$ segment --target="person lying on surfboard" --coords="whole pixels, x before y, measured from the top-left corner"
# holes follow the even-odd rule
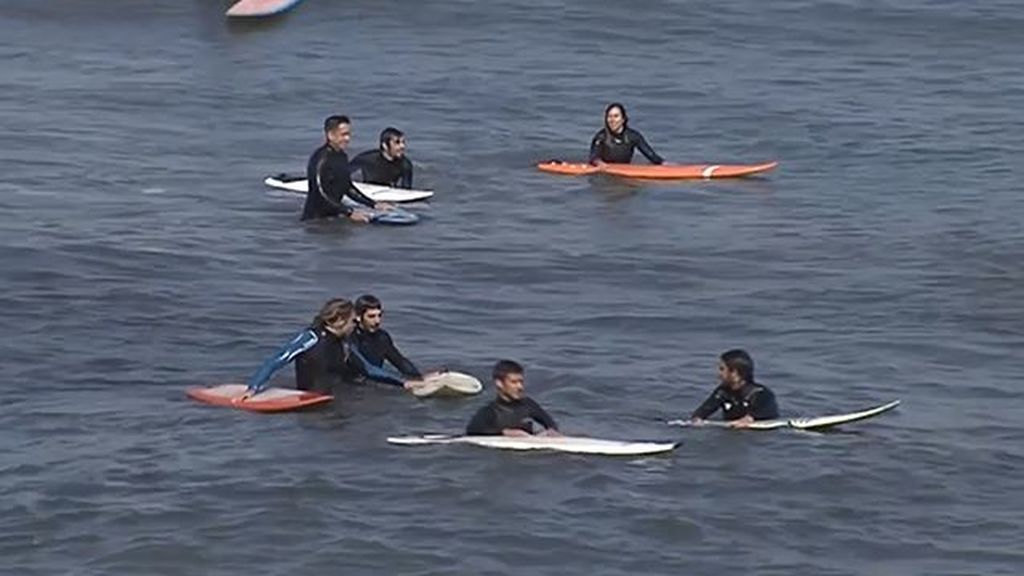
[[[294,362],[296,389],[330,394],[338,384],[357,381],[362,377],[369,376],[383,379],[390,376],[387,372],[377,374],[371,366],[367,366],[351,351],[347,338],[357,325],[352,301],[342,298],[335,298],[325,303],[308,328],[300,332],[267,359],[250,379],[243,400],[255,395],[265,388],[274,374],[288,364]],[[410,388],[423,384],[415,381],[403,382],[397,384]]]
[[[380,134],[378,149],[365,151],[354,157],[350,164],[351,173],[360,172],[363,182],[397,188],[411,189],[413,177],[413,164],[405,154],[407,145],[404,133],[394,127],[387,127]]]
[[[534,422],[545,428],[540,435],[560,436],[556,422],[540,405],[525,395],[525,369],[519,364],[510,360],[499,360],[491,371],[497,393],[497,398],[480,409],[466,427],[466,435],[471,436],[487,435],[524,436],[534,435]]]
[[[606,107],[604,127],[596,133],[591,143],[590,149],[589,162],[594,165],[601,166],[606,163],[631,163],[636,148],[653,164],[663,164],[663,160],[647,142],[641,133],[628,127],[628,115],[623,105],[619,103],[612,103]]]
[[[719,385],[711,394],[691,415],[692,423],[699,424],[722,409],[724,419],[733,427],[742,428],[757,420],[770,420],[779,418],[779,412],[774,394],[766,387],[754,381],[754,363],[750,355],[744,350],[736,349],[724,352],[720,357],[718,365]]]
[[[357,222],[369,222],[370,216],[364,212],[355,210],[343,203],[343,198],[347,196],[352,200],[371,209],[386,210],[393,208],[390,204],[378,203],[367,197],[353,186],[350,175],[348,158],[346,150],[351,138],[351,120],[345,115],[334,115],[327,118],[324,123],[325,143],[312,154],[307,165],[308,190],[301,220],[308,220],[344,216]]]
[[[411,389],[422,384],[424,377],[414,364],[397,349],[389,333],[382,328],[383,309],[381,301],[373,295],[365,294],[355,300],[356,327],[349,337],[350,348],[360,363],[360,368],[366,378]],[[397,376],[383,367],[386,361],[399,371]],[[441,372],[431,372],[429,377]]]

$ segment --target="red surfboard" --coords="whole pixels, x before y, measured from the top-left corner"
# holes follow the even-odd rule
[[[217,386],[203,388],[199,387],[187,389],[186,393],[190,398],[209,405],[233,408],[250,411],[268,413],[298,410],[328,403],[333,400],[333,396],[318,393],[292,389],[280,388],[268,388],[245,400],[240,400],[248,387],[243,384],[226,384]]]
[[[731,165],[709,164],[686,165],[670,164],[654,165],[610,164],[600,167],[589,164],[552,161],[538,164],[538,169],[544,172],[563,175],[579,175],[604,174],[626,178],[670,180],[733,178],[748,176],[762,173],[772,170],[778,166],[778,161],[752,165]]]

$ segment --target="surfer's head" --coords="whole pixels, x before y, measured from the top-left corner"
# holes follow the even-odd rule
[[[351,139],[351,121],[346,115],[333,115],[324,120],[324,131],[327,142],[334,150],[345,150]]]
[[[518,363],[511,360],[499,360],[495,365],[492,371],[492,376],[499,396],[506,400],[520,400],[525,394],[525,369]]]
[[[405,155],[406,146],[406,142],[404,133],[396,128],[392,127],[387,127],[381,132],[379,142],[381,152],[390,160],[401,158]]]
[[[350,333],[355,325],[354,305],[347,299],[341,298],[335,298],[326,302],[314,319],[312,324],[315,329],[325,329],[339,336],[344,336]]]
[[[628,124],[628,115],[623,104],[615,102],[608,105],[605,110],[605,128],[609,131],[616,134],[620,133]]]
[[[381,328],[383,314],[382,303],[376,296],[369,294],[364,294],[356,299],[355,304],[355,311],[360,327],[369,332],[374,332]]]
[[[745,351],[741,349],[735,349],[724,352],[720,357],[718,366],[719,378],[721,383],[726,386],[733,389],[740,389],[745,383],[754,383],[754,362],[749,354]]]

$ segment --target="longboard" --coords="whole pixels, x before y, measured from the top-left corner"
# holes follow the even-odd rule
[[[894,409],[900,405],[900,400],[892,402],[858,412],[817,417],[755,421],[742,429],[757,430],[773,430],[783,428],[790,428],[802,430],[820,430],[873,418],[879,415]],[[672,420],[667,423],[672,426],[695,427],[710,427],[729,428],[728,422],[718,421],[706,421],[700,424],[696,424],[688,420]]]
[[[209,405],[266,413],[292,411],[328,403],[332,401],[333,396],[318,393],[286,388],[268,388],[244,401],[238,400],[246,392],[247,386],[243,384],[226,384],[217,386],[188,388],[185,392],[190,398]]]
[[[292,8],[303,0],[240,0],[231,7],[225,14],[229,17],[259,17],[270,16],[282,13]]]
[[[420,398],[443,396],[461,396],[478,394],[483,390],[483,384],[473,376],[457,372],[445,372],[424,379],[425,385],[412,389],[412,393]]]
[[[543,172],[555,174],[577,176],[582,175],[603,174],[627,178],[669,180],[734,178],[754,175],[772,170],[778,166],[778,162],[771,162],[753,165],[728,165],[710,164],[688,165],[666,164],[658,165],[610,164],[600,167],[583,163],[572,163],[557,161],[538,163],[537,168]]]
[[[582,454],[636,456],[669,452],[680,446],[679,442],[633,442],[574,437],[528,436],[521,437],[499,436],[459,436],[436,434],[429,434],[418,436],[392,437],[387,438],[388,442],[395,445],[412,446],[458,444],[465,444],[496,449],[525,451],[532,450],[543,450]]]
[[[434,195],[434,191],[395,188],[362,182],[353,182],[356,188],[366,196],[377,202],[404,203],[422,201],[430,198]],[[264,178],[264,184],[270,188],[303,194],[308,193],[308,182],[305,175],[297,175],[280,174],[272,176]]]

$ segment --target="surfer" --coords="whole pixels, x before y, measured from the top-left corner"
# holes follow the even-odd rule
[[[405,154],[407,145],[404,133],[394,127],[387,127],[381,133],[379,139],[379,146],[377,150],[369,150],[359,154],[353,158],[350,164],[350,169],[353,174],[357,171],[361,172],[363,182],[398,188],[412,189],[413,167],[412,163]]]
[[[721,355],[718,363],[719,385],[704,402],[693,412],[691,419],[696,424],[700,424],[721,409],[725,420],[733,427],[744,427],[757,420],[769,420],[779,418],[779,412],[774,394],[766,387],[754,381],[754,363],[751,357],[745,350],[735,349],[725,352]]]
[[[590,152],[590,163],[599,166],[608,163],[631,163],[636,148],[653,164],[663,164],[663,160],[646,141],[642,134],[628,126],[629,118],[623,105],[619,103],[612,103],[606,107],[604,127],[596,133],[591,143]]]
[[[466,434],[472,436],[485,435],[528,436],[534,434],[534,422],[538,423],[545,429],[539,434],[551,436],[560,436],[557,425],[553,418],[533,400],[525,395],[525,371],[521,365],[511,360],[499,360],[493,368],[492,375],[497,392],[497,397],[478,411],[467,426]]]
[[[349,170],[349,162],[346,150],[351,138],[351,122],[347,116],[335,115],[327,118],[324,123],[325,143],[311,155],[307,167],[308,192],[301,220],[306,220],[342,216],[360,222],[367,222],[371,219],[365,212],[354,210],[343,203],[343,199],[346,195],[352,200],[371,209],[388,210],[393,206],[382,203],[377,203],[363,194],[352,185]]]
[[[355,306],[357,324],[349,339],[352,350],[366,378],[412,389],[423,384],[423,376],[414,364],[397,349],[389,333],[382,328],[383,309],[381,301],[373,295],[365,294],[356,299]],[[399,372],[399,376],[384,368],[385,361],[389,362]]]

